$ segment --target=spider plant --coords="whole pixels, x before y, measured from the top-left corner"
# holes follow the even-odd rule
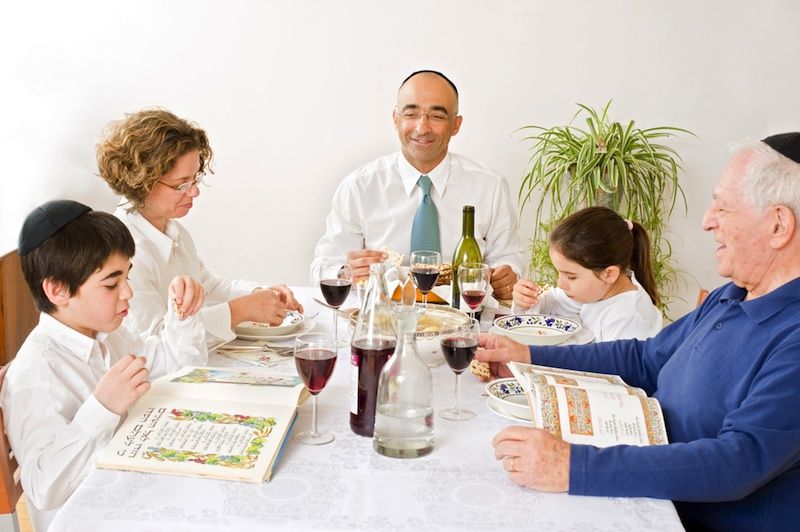
[[[530,203],[535,206],[535,223],[531,243],[531,269],[542,281],[554,283],[558,276],[549,261],[547,235],[559,220],[586,206],[601,205],[614,209],[627,219],[635,220],[648,230],[652,243],[653,266],[664,309],[680,279],[672,260],[672,249],[663,235],[664,228],[679,199],[686,210],[686,200],[679,182],[680,157],[674,149],[659,141],[680,133],[694,135],[689,131],[678,127],[662,126],[639,130],[632,119],[626,125],[609,119],[610,101],[599,111],[582,103],[568,125],[547,128],[535,125],[524,126],[521,130],[530,130],[535,133],[522,139],[531,142],[531,156],[519,190],[520,210]],[[586,116],[584,129],[571,124],[582,114]]]

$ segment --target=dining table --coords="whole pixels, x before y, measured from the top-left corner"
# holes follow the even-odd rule
[[[506,426],[525,423],[489,410],[484,383],[467,371],[461,377],[461,404],[477,413],[473,419],[455,422],[441,418],[437,412],[454,404],[455,373],[445,363],[433,368],[435,450],[421,458],[403,459],[385,457],[374,451],[372,439],[352,433],[349,423],[351,365],[349,348],[341,347],[332,378],[318,396],[318,424],[321,431],[333,433],[335,439],[326,445],[305,445],[293,440],[290,433],[269,482],[252,483],[93,468],[58,512],[49,532],[123,531],[127,532],[184,531],[244,532],[269,530],[384,531],[528,530],[547,531],[663,531],[684,530],[672,501],[643,498],[593,497],[541,492],[514,484],[494,455],[491,439]],[[293,287],[296,297],[305,307],[305,316],[316,316],[303,328],[330,333],[333,329],[332,310],[313,301],[322,297],[317,287]],[[309,430],[311,423],[311,400],[301,405],[293,432]],[[209,366],[235,366],[243,363],[213,350],[209,355]],[[339,319],[339,337],[346,338],[352,331],[347,319]],[[357,306],[355,289],[341,308]],[[292,345],[293,339],[285,339],[283,345]]]

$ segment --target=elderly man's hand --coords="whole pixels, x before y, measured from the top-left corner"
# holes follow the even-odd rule
[[[502,265],[491,270],[491,274],[490,281],[495,299],[500,299],[507,300],[512,298],[513,288],[517,280],[517,276],[509,265]]]
[[[504,336],[492,334],[479,334],[479,348],[474,358],[480,362],[485,362],[489,364],[491,373],[493,377],[508,377],[512,375],[505,363],[513,361],[527,363],[531,363],[530,351],[528,347]]]
[[[386,253],[376,250],[364,249],[366,250],[356,250],[348,252],[347,259],[347,264],[350,265],[352,272],[352,281],[355,283],[361,280],[369,278],[369,268],[371,264],[385,261],[389,257]]]
[[[570,445],[545,430],[518,426],[511,426],[504,429],[495,436],[492,441],[497,459],[502,461],[503,467],[508,473],[511,480],[516,484],[547,492],[566,492],[569,487],[570,455]]]

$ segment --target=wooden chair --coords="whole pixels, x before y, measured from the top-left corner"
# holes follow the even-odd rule
[[[6,435],[4,421],[1,406],[0,409],[0,427],[2,427],[2,436],[0,440],[0,492],[0,532],[20,532],[20,527],[16,509],[17,504],[23,492],[19,475],[19,467]],[[1,389],[5,374],[9,366],[5,364],[0,371],[0,389]]]
[[[13,251],[0,257],[0,364],[6,364],[11,361],[29,333],[34,328],[38,321],[39,314],[35,307],[33,299],[24,280],[20,265],[20,259],[17,251]]]
[[[0,365],[0,390],[10,362],[14,357],[27,336],[37,323],[39,315],[22,274],[19,255],[15,250],[0,257]],[[2,430],[0,441],[0,532],[20,532],[20,526],[16,506],[23,492],[19,477],[19,466],[10,446],[5,430],[2,408],[0,408],[0,426]]]
[[[700,288],[697,299],[696,303],[696,307],[699,307],[704,301],[709,294],[709,290],[702,288]]]

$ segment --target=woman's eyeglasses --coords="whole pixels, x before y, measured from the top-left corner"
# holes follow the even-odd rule
[[[198,186],[204,182],[205,174],[198,174],[193,180],[187,181],[178,185],[171,185],[160,180],[157,182],[172,189],[179,193],[183,194],[188,192],[193,186]]]

